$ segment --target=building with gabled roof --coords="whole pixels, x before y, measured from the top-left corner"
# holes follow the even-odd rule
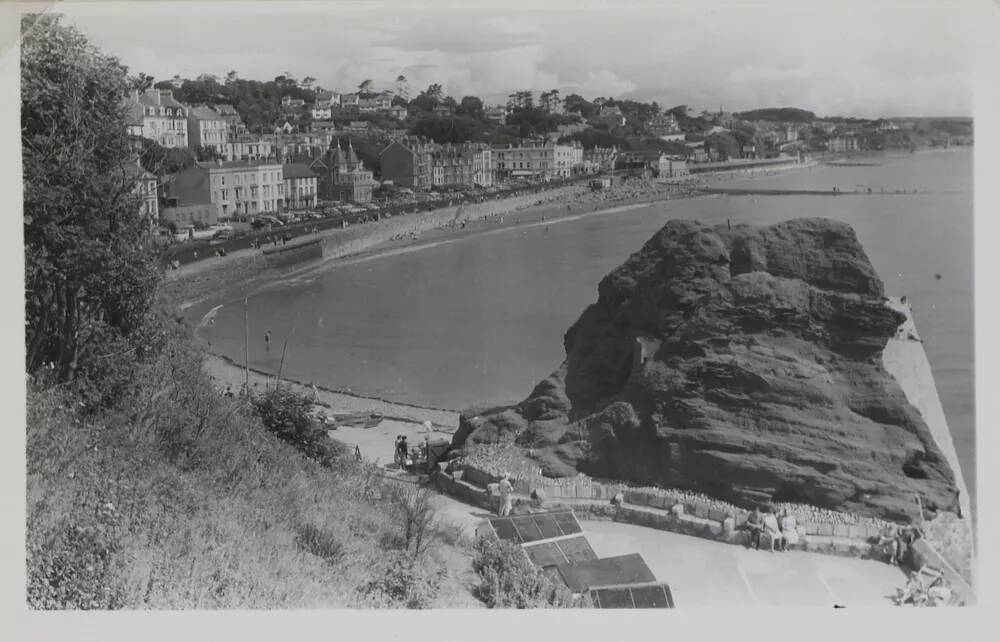
[[[173,98],[172,90],[148,89],[141,94],[137,91],[133,91],[128,109],[131,120],[137,121],[141,112],[142,124],[130,124],[130,130],[145,138],[152,140],[164,147],[173,148],[183,148],[188,146],[187,117],[187,107]]]
[[[228,138],[228,125],[226,119],[213,109],[207,106],[196,106],[189,109],[187,118],[188,122],[188,142],[191,149],[202,147],[210,148],[221,153]]]
[[[382,150],[379,155],[383,179],[392,181],[397,185],[421,191],[429,191],[433,185],[433,154],[439,147],[436,143],[417,137],[407,137],[393,141]]]
[[[277,212],[284,208],[284,187],[282,164],[271,161],[228,161],[218,160],[213,162],[197,162],[191,167],[176,173],[170,182],[165,185],[165,196],[168,206],[214,205],[219,220],[253,216],[265,213]]]
[[[316,207],[318,191],[317,187],[318,175],[306,163],[286,163],[282,167],[285,199],[284,204],[286,209],[300,209]]]
[[[318,163],[314,161],[310,166],[313,171],[322,172],[319,177],[319,194],[326,200],[361,203],[371,202],[375,184],[373,172],[365,167],[358,157],[349,139],[346,150],[337,139],[331,145],[323,159]]]

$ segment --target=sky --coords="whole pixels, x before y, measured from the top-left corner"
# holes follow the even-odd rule
[[[909,0],[815,2],[811,0],[718,0],[632,3],[551,1],[490,3],[425,1],[408,3],[386,2],[274,3],[270,2],[62,3],[54,7],[104,51],[116,56],[134,72],[149,73],[159,80],[238,71],[240,77],[267,80],[290,70],[299,79],[312,75],[323,88],[351,91],[364,79],[389,83],[401,74],[407,77],[412,94],[437,81],[452,96],[477,95],[494,104],[516,89],[575,91],[590,99],[600,96],[659,102],[663,107],[685,104],[701,109],[736,111],[763,107],[796,106],[821,115],[884,116],[971,115],[973,105],[975,8],[983,8],[974,0]]]

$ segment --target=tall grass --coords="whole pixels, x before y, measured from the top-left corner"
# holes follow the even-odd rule
[[[200,368],[200,356],[183,336],[175,336],[157,359],[139,367],[126,402],[97,414],[83,415],[78,397],[63,389],[31,385],[28,395],[27,440],[27,519],[28,603],[35,608],[284,608],[398,606],[433,607],[440,592],[462,592],[454,540],[440,527],[421,489],[399,490],[387,485],[371,464],[341,459],[324,468],[266,430],[254,416],[247,400],[223,398]]]

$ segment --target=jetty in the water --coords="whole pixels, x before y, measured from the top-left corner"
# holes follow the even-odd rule
[[[900,194],[916,194],[918,190],[886,190],[881,188],[877,190],[870,188],[843,190],[836,188],[825,190],[795,189],[785,189],[718,187],[698,187],[697,191],[707,194],[717,194],[741,196],[748,195],[758,195],[779,196],[783,195],[798,196],[806,195],[813,196],[869,195]]]

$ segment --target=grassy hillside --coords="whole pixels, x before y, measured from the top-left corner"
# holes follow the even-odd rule
[[[429,491],[414,486],[388,484],[372,466],[340,458],[325,468],[266,431],[244,400],[222,398],[201,370],[199,358],[180,330],[160,357],[138,371],[134,396],[110,410],[83,416],[77,396],[59,387],[29,386],[27,428],[27,493],[28,603],[35,608],[171,608],[448,607],[478,605],[465,587],[471,564],[471,542],[463,541],[458,529],[439,523],[429,505]]]

